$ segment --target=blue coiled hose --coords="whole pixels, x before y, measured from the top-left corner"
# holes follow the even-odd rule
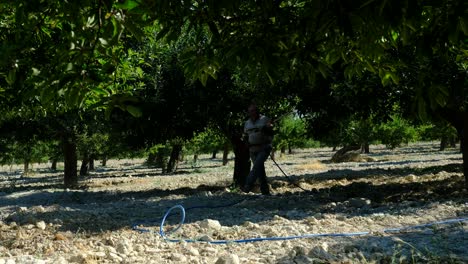
[[[305,238],[324,237],[346,237],[370,235],[371,231],[344,233],[330,233],[308,234],[292,236],[276,237],[266,237],[252,238],[233,240],[224,240],[206,241],[190,239],[169,239],[164,231],[164,225],[167,218],[173,210],[178,209],[181,211],[181,219],[177,227],[169,233],[173,233],[181,228],[185,221],[186,209],[181,205],[175,205],[167,210],[160,224],[159,233],[166,241],[173,242],[179,242],[183,241],[188,242],[206,242],[212,244],[244,243],[264,241],[281,241]],[[396,233],[407,230],[416,229],[437,225],[457,223],[468,221],[468,217],[464,218],[450,219],[442,221],[438,221],[420,225],[410,226],[398,228],[392,228],[384,229],[383,232],[388,233]],[[211,209],[232,206],[246,200],[244,199],[226,205],[214,206],[196,206],[188,208],[187,210],[205,208]],[[133,226],[133,230],[144,232],[152,232],[149,229],[141,228],[137,224]]]

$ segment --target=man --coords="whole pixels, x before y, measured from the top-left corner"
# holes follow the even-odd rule
[[[251,104],[248,108],[249,119],[245,123],[244,128],[244,132],[247,138],[249,147],[250,156],[253,166],[246,180],[246,185],[241,189],[246,193],[250,192],[257,179],[260,179],[260,188],[263,195],[270,195],[270,189],[267,181],[264,163],[269,156],[272,149],[271,143],[273,138],[273,133],[271,120],[265,116],[259,114],[256,104]]]

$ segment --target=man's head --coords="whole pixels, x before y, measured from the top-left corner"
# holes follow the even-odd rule
[[[259,117],[260,116],[258,110],[257,106],[253,103],[249,105],[248,109],[248,113],[251,120],[257,120]]]

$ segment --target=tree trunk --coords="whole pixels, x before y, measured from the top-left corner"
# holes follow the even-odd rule
[[[51,169],[52,171],[56,171],[57,169],[57,159],[52,159],[51,162]]]
[[[223,160],[223,166],[227,164],[228,162],[229,147],[229,143],[227,142],[224,143],[223,153],[223,157],[222,162]]]
[[[444,151],[448,145],[448,142],[447,137],[442,137],[440,142],[440,146],[439,151]]]
[[[89,163],[89,159],[87,155],[85,155],[82,161],[81,167],[80,170],[80,176],[84,176],[88,175]]]
[[[369,154],[370,153],[369,148],[369,144],[367,141],[365,144],[364,142],[361,146],[361,153]]]
[[[95,159],[94,158],[90,158],[89,163],[89,171],[94,171],[95,169],[94,163]]]
[[[170,173],[174,173],[176,171],[179,159],[179,156],[182,149],[182,145],[173,145],[169,160],[167,164],[167,167],[166,172]]]
[[[280,150],[281,154],[285,154],[286,150],[286,146],[285,148],[284,146],[280,148]]]
[[[71,138],[65,138],[63,141],[64,163],[64,183],[65,187],[76,187],[78,184],[77,163],[76,144],[75,140],[72,136]]]
[[[101,165],[104,167],[106,166],[107,162],[107,156],[103,156],[105,157],[102,159]]]
[[[449,140],[449,144],[451,148],[456,148],[456,143],[457,139],[454,137],[453,137]]]
[[[288,145],[288,154],[292,154],[292,149],[290,145]]]
[[[25,159],[24,162],[24,170],[23,175],[28,175],[29,173],[29,167],[30,163],[29,160]]]
[[[215,149],[212,153],[212,155],[211,159],[216,159],[216,156],[218,151],[216,150]]]
[[[234,166],[233,180],[235,186],[242,187],[245,185],[247,176],[249,175],[251,166],[249,148],[247,144],[241,140],[241,136],[235,136],[235,135],[231,137],[231,142],[233,146],[233,150],[235,155]]]
[[[194,154],[193,161],[195,164],[197,163],[198,159],[198,154]]]

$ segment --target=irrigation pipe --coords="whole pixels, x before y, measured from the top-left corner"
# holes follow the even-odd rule
[[[212,244],[246,243],[265,241],[280,241],[297,239],[321,237],[349,237],[370,235],[374,232],[368,231],[344,233],[329,233],[307,234],[293,236],[273,237],[265,237],[251,238],[232,240],[218,240],[210,241],[191,239],[174,239],[167,236],[179,230],[184,225],[186,214],[186,209],[181,205],[175,205],[166,211],[160,224],[158,234],[165,240],[171,242],[179,242],[183,241],[188,242],[204,242]],[[431,226],[458,223],[468,221],[468,217],[463,218],[449,219],[448,220],[432,222],[424,224],[397,228],[391,228],[383,229],[382,232],[387,233],[397,233],[412,229],[418,229]],[[164,227],[167,217],[171,215],[172,211],[177,209],[181,211],[181,218],[179,223],[176,228],[167,233],[164,231]],[[226,205],[214,206],[198,206],[187,208],[187,210],[206,208],[211,209],[232,206],[248,199],[243,199]],[[133,230],[144,232],[155,232],[148,229],[139,227],[137,223],[133,226]]]

